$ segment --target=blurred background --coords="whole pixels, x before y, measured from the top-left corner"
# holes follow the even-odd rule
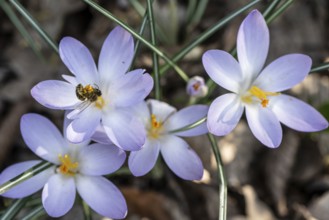
[[[244,119],[234,131],[225,137],[217,138],[223,161],[228,182],[228,220],[272,220],[277,219],[302,220],[329,220],[329,135],[328,130],[316,133],[299,133],[284,127],[284,137],[281,146],[275,150],[264,147],[252,135]],[[0,171],[14,163],[37,158],[23,142],[19,129],[20,118],[24,113],[33,112],[42,114],[50,118],[58,127],[62,128],[63,112],[47,109],[36,102],[30,95],[30,90],[36,83],[48,79],[60,79],[62,74],[70,74],[57,54],[26,21],[7,0],[0,1]],[[130,174],[126,166],[109,178],[123,191],[128,203],[128,220],[214,220],[218,218],[218,184],[216,162],[206,135],[187,139],[202,159],[205,168],[204,177],[200,182],[190,182],[179,179],[164,164],[144,177],[135,178]],[[329,60],[329,0],[300,0],[294,2],[283,14],[269,25],[271,41],[267,63],[282,55],[290,53],[303,53],[312,57],[314,67]],[[221,19],[249,2],[244,0],[206,0],[202,1],[184,0],[155,0],[153,5],[157,29],[159,48],[171,57]],[[96,61],[103,41],[116,24],[93,9],[81,0],[20,0],[21,3],[57,44],[63,36],[71,36],[83,42],[91,51]],[[207,49],[220,49],[228,51],[234,47],[238,28],[247,13],[243,13],[191,51],[178,65],[190,76],[198,75],[208,79],[201,62],[201,56]],[[327,71],[311,73],[304,82],[287,92],[309,103],[322,112],[329,119],[329,75]],[[98,3],[138,32],[146,4],[145,0],[99,0]],[[188,104],[189,97],[185,91],[185,83],[171,68],[161,79],[163,100],[180,109]],[[152,73],[152,51],[141,45],[133,68],[143,67]],[[15,25],[13,16],[22,22],[33,41],[34,50]],[[63,219],[83,219],[81,204],[76,201],[76,206]],[[13,201],[0,197],[0,213]],[[264,11],[271,0],[258,3],[254,8]],[[217,87],[206,104],[225,91]],[[40,204],[40,192],[34,196],[36,204]],[[26,208],[16,219],[20,219],[30,210]],[[35,219],[51,219],[46,214]],[[149,31],[146,29],[144,36],[149,39]],[[94,213],[94,219],[103,219]]]

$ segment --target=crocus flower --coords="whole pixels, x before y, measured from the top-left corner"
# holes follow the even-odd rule
[[[245,108],[246,112],[246,117],[250,128],[255,137],[265,145],[272,148],[279,146],[282,139],[282,129],[280,122],[291,128],[299,131],[310,132],[322,130],[328,127],[328,123],[322,115],[309,105],[291,96],[280,93],[294,86],[303,80],[307,75],[311,67],[311,61],[310,57],[300,54],[289,54],[281,57],[275,60],[263,69],[264,64],[267,56],[269,45],[269,32],[265,21],[261,14],[257,10],[253,10],[245,19],[242,23],[239,29],[237,39],[237,48],[238,62],[227,52],[219,50],[210,50],[205,53],[202,58],[204,67],[212,80],[222,87],[232,92],[224,95],[220,96],[211,103],[207,117],[207,125],[210,132],[218,136],[226,135],[234,129],[241,117]]]
[[[188,82],[186,88],[187,93],[192,97],[202,97],[206,96],[208,92],[208,88],[203,78],[199,76],[193,76]]]
[[[83,200],[93,209],[100,214],[111,218],[120,219],[125,217],[127,212],[127,208],[125,200],[123,196],[116,186],[104,177],[101,176],[109,174],[120,168],[124,162],[126,157],[124,151],[112,145],[108,146],[96,143],[89,145],[87,141],[79,144],[71,144],[47,118],[36,114],[25,114],[21,120],[21,131],[24,141],[33,152],[41,158],[54,164],[53,166],[12,188],[1,196],[12,198],[20,198],[31,195],[39,190],[43,187],[42,196],[42,202],[45,209],[48,214],[53,217],[59,217],[65,215],[73,206],[75,199],[77,190]],[[2,172],[0,176],[0,185],[42,161],[37,160],[15,164],[9,167]]]
[[[134,52],[134,44],[132,36],[120,27],[116,27],[109,35],[102,46],[97,69],[93,59],[89,51],[82,43],[75,39],[70,37],[65,37],[60,41],[59,48],[59,52],[61,59],[74,76],[62,75],[66,81],[54,80],[49,80],[41,82],[32,88],[31,93],[36,100],[43,105],[49,108],[66,110],[70,111],[67,117],[73,120],[68,127],[66,132],[69,140],[74,143],[78,143],[90,138],[94,133],[98,126],[103,126],[107,134],[114,144],[126,150],[137,150],[145,143],[145,134],[142,128],[142,124],[131,115],[130,111],[130,107],[142,101],[150,92],[153,86],[153,78],[148,74],[144,74],[144,69],[137,69],[126,73],[132,61]]]
[[[141,103],[134,108],[136,115],[144,124],[144,129],[147,134],[147,139],[141,150],[130,152],[128,163],[130,169],[133,175],[138,176],[146,175],[154,166],[157,160],[160,151],[164,160],[171,170],[178,176],[187,180],[198,180],[202,178],[203,172],[203,166],[201,161],[195,152],[181,137],[187,137],[200,135],[208,132],[205,123],[191,129],[183,131],[179,131],[179,129],[192,124],[205,117],[209,108],[204,105],[196,105],[187,107],[177,112],[175,108],[166,103],[155,100],[149,100],[146,102]],[[106,137],[99,134],[102,132],[98,132],[97,138],[94,140],[106,143]]]

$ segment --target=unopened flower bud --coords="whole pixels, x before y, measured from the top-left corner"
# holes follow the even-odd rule
[[[189,80],[187,85],[186,90],[189,95],[193,97],[202,97],[206,96],[208,92],[208,88],[206,84],[205,83],[203,78],[199,76],[194,76],[196,77],[193,77]]]

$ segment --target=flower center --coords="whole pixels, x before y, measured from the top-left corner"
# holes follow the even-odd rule
[[[153,113],[151,116],[151,126],[148,132],[148,136],[155,139],[158,138],[159,135],[162,130],[162,124],[161,122],[157,120],[156,116]]]
[[[59,172],[65,175],[68,175],[73,176],[77,172],[78,164],[79,166],[78,162],[72,162],[70,156],[67,154],[65,154],[64,157],[61,155],[59,155],[59,159],[61,163],[61,164],[58,169],[59,169]]]
[[[193,84],[193,86],[192,86],[195,91],[196,91],[200,88],[201,84],[200,82],[195,82],[197,83]]]
[[[264,108],[268,106],[269,102],[268,96],[275,96],[280,94],[281,93],[272,92],[268,92],[263,90],[256,86],[252,86],[248,91],[248,93],[246,96],[242,97],[242,100],[247,103],[249,103],[249,104],[254,102],[254,100],[253,98],[255,97],[257,101],[260,101],[260,103]]]
[[[88,101],[93,102],[97,101],[99,97],[101,97],[102,94],[98,87],[94,87],[89,84],[85,86],[81,85],[83,84],[78,84],[76,87],[76,95],[79,100],[84,101]]]

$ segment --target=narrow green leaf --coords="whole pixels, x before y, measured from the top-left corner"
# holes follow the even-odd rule
[[[227,214],[227,181],[224,173],[224,169],[221,157],[217,143],[216,139],[215,138],[212,134],[208,133],[208,138],[211,144],[215,157],[217,165],[218,172],[219,190],[219,220],[226,220]]]
[[[9,1],[17,10],[32,26],[39,34],[48,44],[57,54],[58,52],[58,47],[57,45],[42,28],[38,23],[23,6],[16,0],[9,0]]]
[[[111,13],[93,1],[91,0],[82,0],[86,3],[102,14],[116,23],[125,29],[129,32],[137,39],[138,39],[153,51],[156,53],[167,62],[170,66],[174,68],[176,72],[180,75],[181,78],[187,82],[189,78],[183,70],[172,61],[169,57],[156,47],[154,46],[149,42],[137,33],[130,27],[126,24],[117,18]]]
[[[44,161],[32,167],[26,171],[10,180],[0,185],[0,195],[1,195],[13,187],[26,180],[45,170],[50,167],[54,165],[49,162],[46,162]]]
[[[314,67],[310,70],[310,73],[322,71],[328,70],[327,71],[329,70],[329,62],[325,63],[324,63],[318,66]]]
[[[7,220],[14,219],[14,218],[25,205],[26,203],[29,199],[29,197],[25,197],[27,198],[22,198],[15,201],[5,212],[1,217],[1,220]]]
[[[3,10],[7,15],[16,28],[20,33],[37,56],[38,57],[43,61],[45,60],[39,49],[35,43],[32,37],[22,23],[18,18],[15,13],[6,1],[2,1],[1,4],[1,6]]]
[[[170,131],[169,133],[171,133],[171,134],[184,131],[189,130],[198,126],[204,122],[206,121],[206,117],[205,117],[203,118],[202,118],[197,121],[185,126],[181,128]]]
[[[177,62],[183,58],[194,48],[200,44],[211,36],[216,32],[219,30],[226,24],[236,17],[250,8],[262,0],[253,0],[253,1],[241,8],[232,13],[231,13],[222,19],[216,24],[215,25],[204,32],[199,36],[195,38],[195,40],[189,43],[179,52],[173,56],[172,61],[172,62],[176,63]],[[162,74],[166,72],[171,66],[167,64],[160,68],[160,74]]]
[[[160,100],[161,94],[160,87],[161,89],[160,81],[159,66],[159,62],[157,54],[153,51],[153,57],[152,55],[154,73],[155,89],[155,98],[158,100]],[[150,28],[151,32],[151,41],[154,46],[158,46],[156,44],[156,38],[155,25],[153,13],[153,9],[152,5],[151,0],[147,0],[147,7],[148,11]]]
[[[40,205],[34,209],[23,218],[20,220],[34,220],[41,219],[39,218],[47,213],[45,211],[43,205]]]

